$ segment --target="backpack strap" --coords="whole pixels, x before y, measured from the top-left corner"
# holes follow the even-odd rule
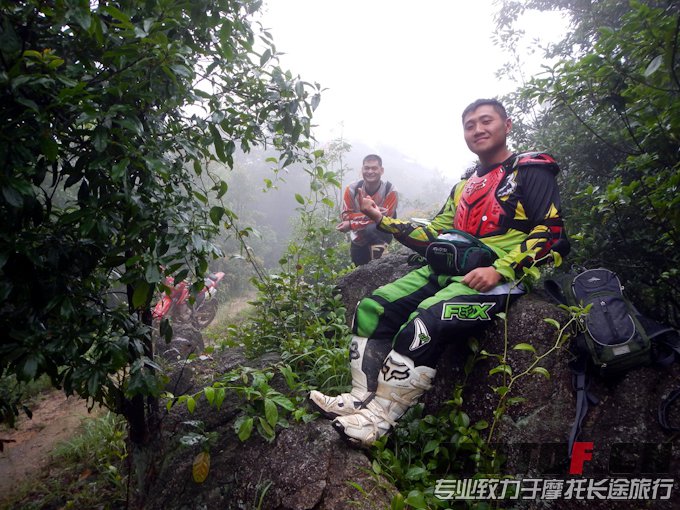
[[[546,279],[544,282],[544,290],[549,294],[551,298],[559,304],[567,305],[567,300],[563,290],[562,286],[558,280],[554,279]]]
[[[357,180],[354,190],[353,198],[357,199],[356,198],[359,193],[360,188],[362,188],[364,184],[364,180],[362,179],[358,181]]]
[[[390,181],[385,181],[385,196],[386,198],[389,194],[391,190],[393,185],[392,184]]]
[[[680,426],[676,426],[669,424],[668,417],[668,409],[672,403],[680,397],[680,389],[676,389],[670,393],[667,397],[662,400],[659,406],[658,411],[658,420],[660,425],[664,431],[669,432],[676,432],[680,431]]]
[[[589,403],[593,405],[599,404],[599,400],[589,389],[590,382],[587,369],[588,365],[588,361],[582,336],[580,335],[574,337],[571,352],[577,357],[569,363],[572,374],[572,385],[576,395],[576,411],[574,420],[569,434],[567,458],[571,458],[573,447],[581,431],[582,425],[589,408]]]
[[[670,327],[666,327],[654,332],[650,335],[655,351],[655,362],[663,366],[670,366],[676,359],[680,359],[680,332]],[[667,432],[676,432],[680,431],[680,426],[676,425],[670,425],[668,417],[668,411],[670,407],[680,396],[680,389],[676,389],[660,402],[658,409],[658,421],[663,430]]]
[[[654,362],[659,365],[666,367],[671,365],[676,359],[680,359],[680,332],[670,327],[663,327],[648,334],[654,348]]]

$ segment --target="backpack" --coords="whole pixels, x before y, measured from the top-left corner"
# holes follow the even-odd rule
[[[676,354],[680,357],[680,332],[657,322],[641,314],[623,292],[624,288],[616,274],[605,267],[571,272],[559,278],[545,280],[544,289],[560,304],[589,308],[582,320],[579,332],[572,340],[570,348],[574,358],[570,365],[577,402],[576,416],[569,438],[569,456],[590,404],[598,404],[598,399],[588,391],[589,376],[593,375],[606,378],[616,376],[638,367],[654,364],[668,365],[674,361]],[[665,430],[675,430],[667,424],[666,413],[669,403],[668,398],[659,407],[659,422]]]

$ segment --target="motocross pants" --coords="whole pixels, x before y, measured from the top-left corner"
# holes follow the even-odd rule
[[[481,293],[462,283],[463,276],[436,275],[429,266],[424,266],[387,285],[381,287],[368,297],[361,300],[357,308],[354,323],[354,334],[374,340],[391,339],[396,352],[413,360],[416,366],[424,365],[434,369],[448,342],[462,341],[478,328],[490,324],[497,313],[505,311],[508,299],[514,300],[524,293],[523,287],[504,282],[489,291]]]

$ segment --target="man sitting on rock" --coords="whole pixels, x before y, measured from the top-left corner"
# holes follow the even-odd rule
[[[480,99],[467,106],[462,115],[464,137],[468,147],[480,160],[472,175],[456,185],[441,210],[428,226],[418,226],[383,215],[371,198],[362,195],[361,210],[378,225],[379,230],[393,234],[398,241],[426,256],[428,264],[379,289],[359,303],[356,311],[350,353],[352,387],[351,392],[332,397],[313,390],[309,398],[322,413],[333,420],[332,425],[353,444],[368,446],[388,432],[405,412],[432,384],[438,359],[448,342],[464,339],[472,327],[490,322],[497,313],[504,310],[508,299],[515,299],[524,292],[522,285],[515,285],[524,269],[553,250],[567,254],[568,246],[560,213],[560,198],[555,178],[560,169],[554,159],[546,153],[513,154],[508,148],[506,138],[513,125],[502,104],[495,99]]]

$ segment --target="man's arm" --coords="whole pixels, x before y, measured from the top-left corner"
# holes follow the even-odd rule
[[[445,204],[428,226],[415,225],[409,222],[392,218],[383,214],[371,198],[364,194],[360,195],[361,210],[377,224],[378,229],[384,232],[393,234],[398,241],[423,256],[427,247],[444,230],[453,228],[453,219],[455,214],[454,193],[460,184],[452,190],[450,197]]]
[[[522,268],[530,266],[534,261],[546,256],[554,247],[565,254],[570,250],[560,210],[560,198],[554,170],[541,165],[521,167],[518,171],[518,176],[521,182],[521,203],[526,213],[530,225],[533,225],[525,240],[503,257],[495,261],[494,265],[505,277],[513,274],[517,277],[521,277],[523,273]]]
[[[342,219],[341,223],[336,226],[336,229],[343,232],[348,232],[351,230],[362,230],[373,222],[362,212],[356,210],[356,206],[353,198],[352,185],[350,185],[345,188],[343,195],[341,218]]]
[[[345,190],[343,197],[342,221],[336,228],[344,232],[351,230],[355,231],[364,229],[375,222],[363,212],[356,210],[356,203],[353,196],[354,192],[350,185]],[[398,202],[398,196],[396,190],[392,190],[387,195],[383,202],[383,206],[379,208],[380,212],[388,216],[394,216]],[[360,196],[366,196],[362,188],[357,188],[356,193]]]

